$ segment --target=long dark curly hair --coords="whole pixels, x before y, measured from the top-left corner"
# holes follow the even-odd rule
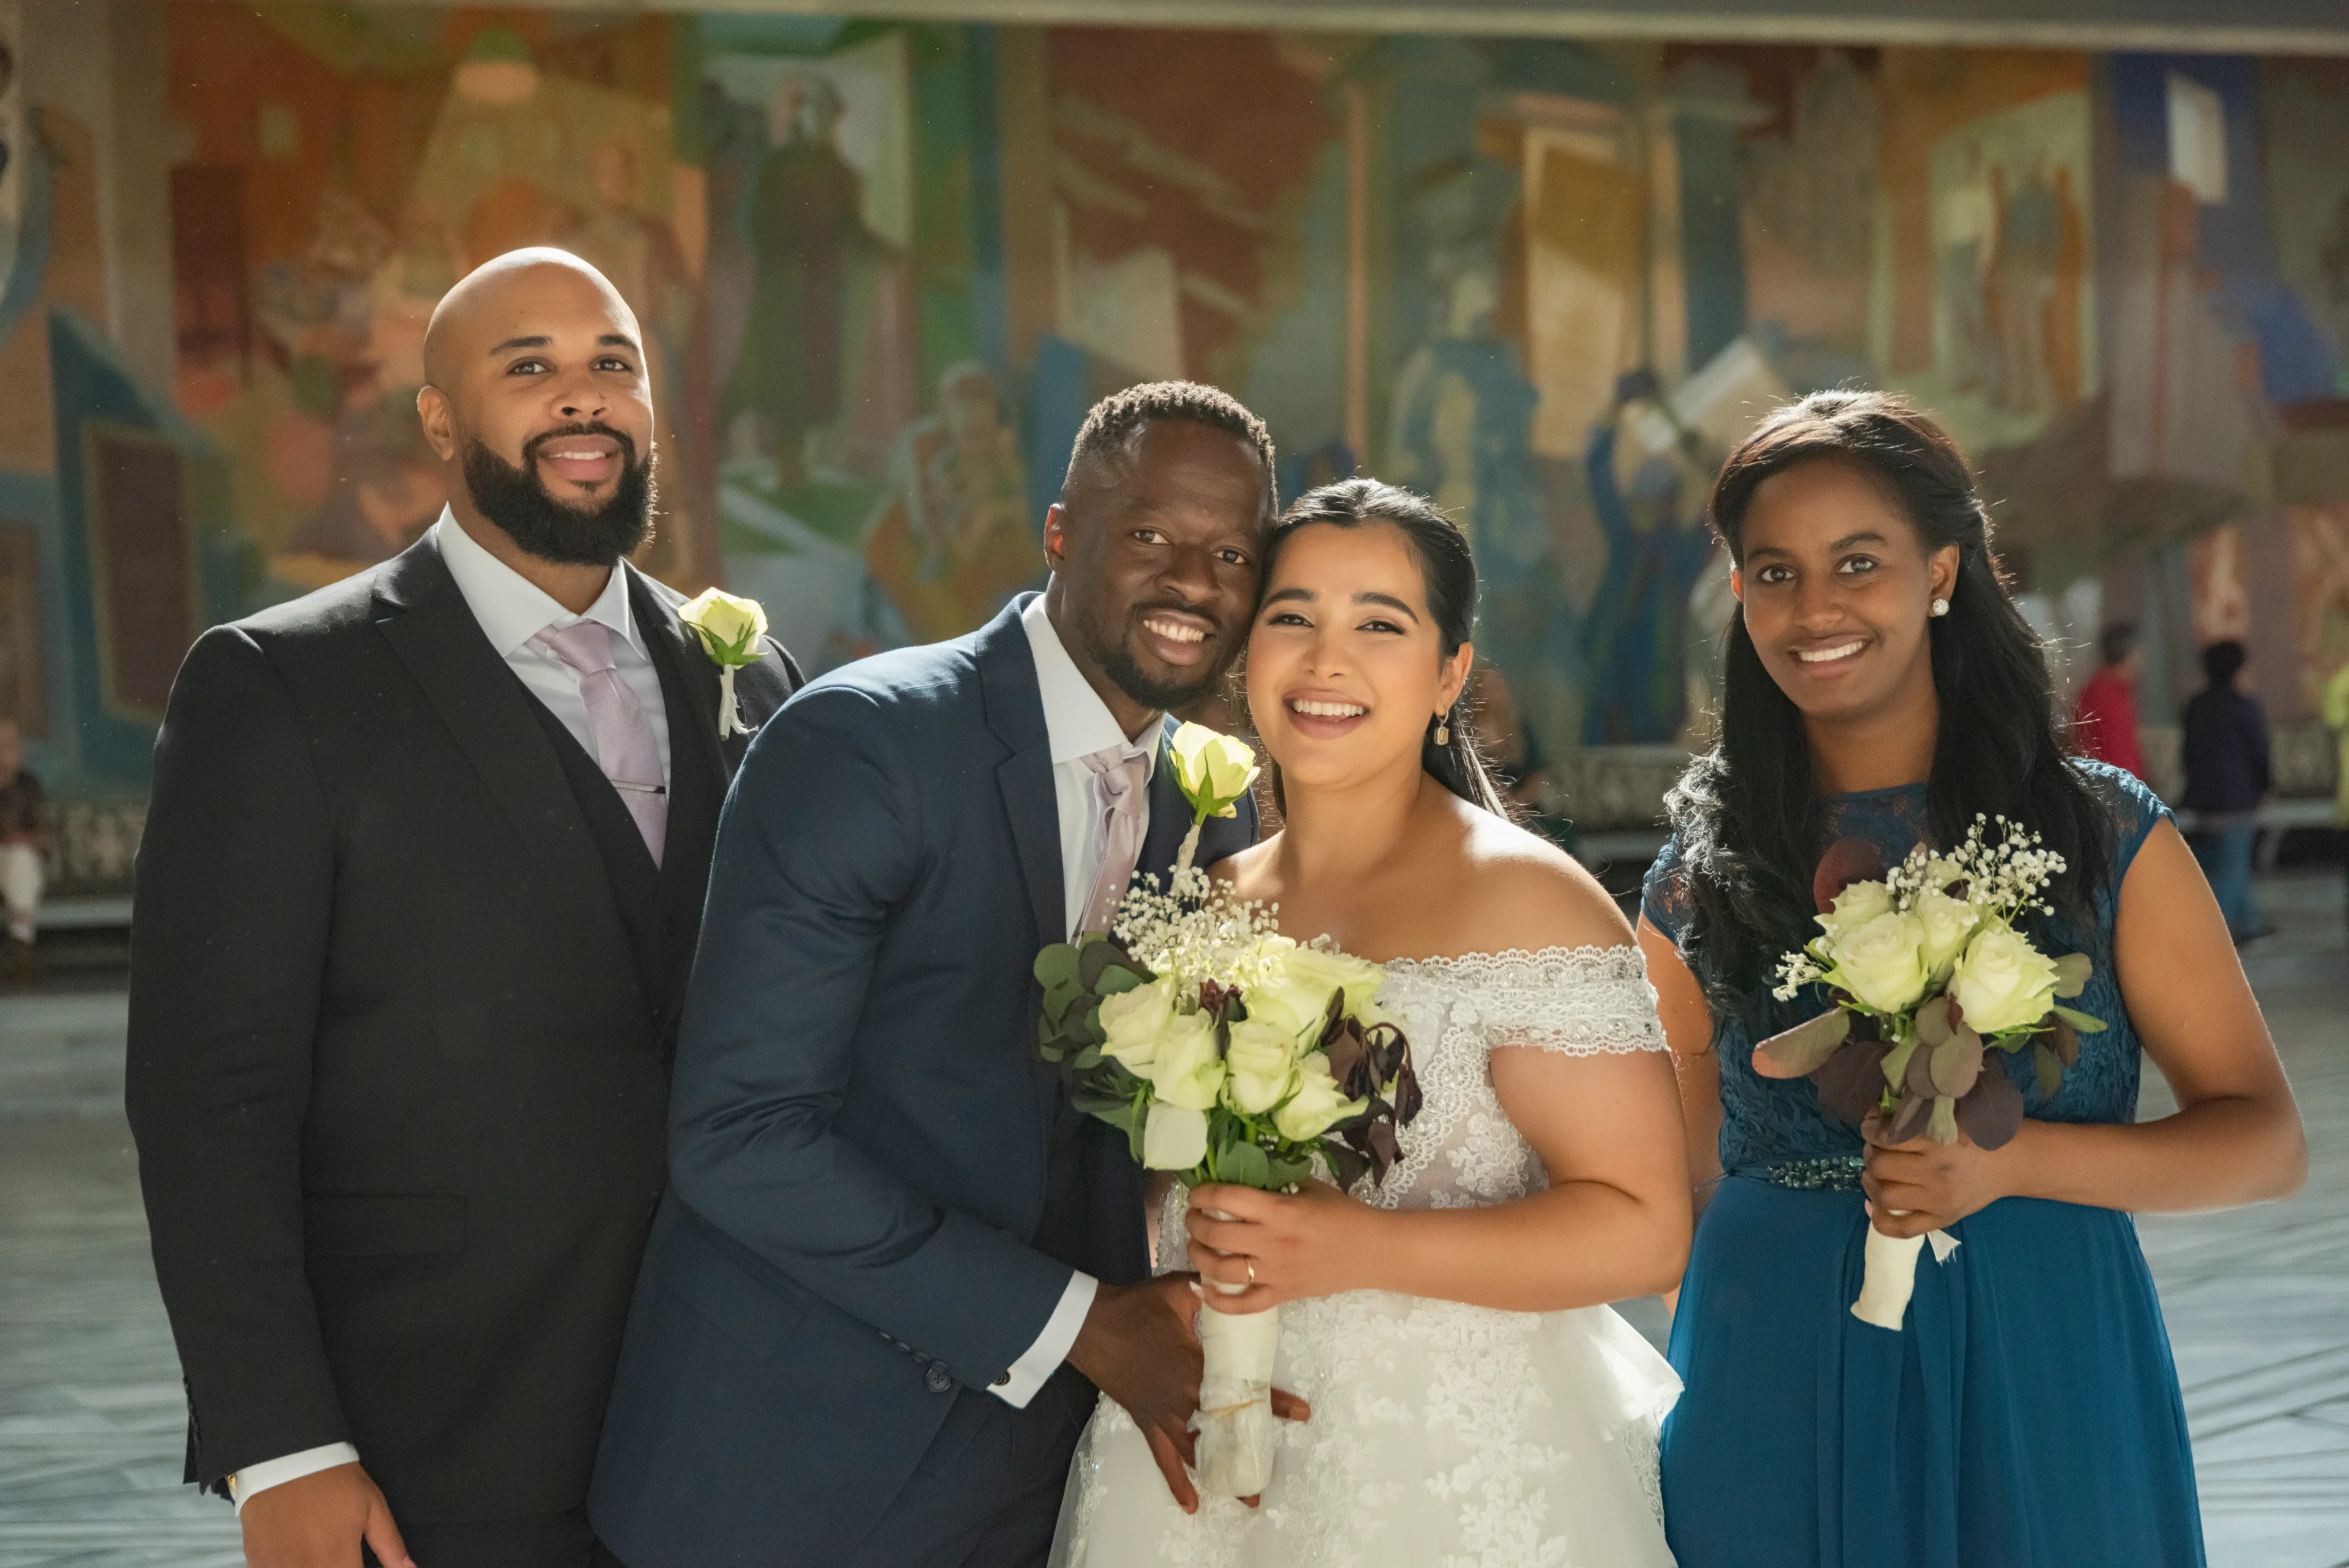
[[[2101,887],[2109,857],[2110,808],[2067,753],[2040,639],[2013,605],[1991,550],[1991,522],[1962,455],[1936,422],[1904,399],[1881,392],[1841,389],[1813,394],[1775,411],[1726,462],[1711,492],[1710,522],[1734,562],[1743,565],[1742,530],[1754,493],[1766,479],[1808,462],[1842,462],[1873,477],[1895,498],[1929,554],[1956,545],[1961,560],[1947,614],[1928,622],[1930,659],[1940,713],[1922,836],[1938,848],[1956,845],[1980,813],[2023,823],[2068,865],[2051,894],[2075,929],[2093,929],[2091,890]],[[1718,1018],[1752,1017],[1776,958],[1814,936],[1812,880],[1824,845],[1809,744],[1801,712],[1766,671],[1739,607],[1727,628],[1716,743],[1692,763],[1666,801],[1690,907],[1679,947]]]

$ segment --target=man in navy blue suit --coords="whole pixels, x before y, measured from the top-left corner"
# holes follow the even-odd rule
[[[1034,954],[1102,919],[1133,869],[1166,874],[1190,818],[1164,754],[1172,709],[1205,695],[1243,646],[1257,594],[1259,539],[1275,509],[1272,446],[1261,422],[1222,392],[1188,383],[1154,383],[1115,395],[1091,411],[1044,533],[1051,581],[966,639],[867,659],[812,682],[753,742],[725,809],[672,1091],[671,1189],[656,1218],[604,1435],[589,1511],[600,1538],[627,1568],[823,1564],[878,1568],[1019,1568],[1046,1558],[1072,1447],[1102,1389],[1147,1432],[1177,1499],[1195,1505],[1185,1471],[1200,1367],[1187,1277],[1151,1280],[1143,1182],[1122,1135],[1076,1113],[1034,1050]],[[1237,820],[1211,820],[1198,857],[1204,866],[1254,841],[1257,815],[1245,800]]]

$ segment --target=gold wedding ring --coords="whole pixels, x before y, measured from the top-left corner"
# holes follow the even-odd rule
[[[1257,1283],[1257,1272],[1255,1261],[1253,1256],[1243,1256],[1247,1270],[1248,1286],[1253,1289]]]

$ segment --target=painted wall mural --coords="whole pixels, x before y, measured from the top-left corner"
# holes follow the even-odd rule
[[[523,243],[566,245],[606,271],[645,323],[657,385],[662,516],[644,564],[686,588],[717,581],[755,596],[810,666],[963,632],[1042,576],[1038,531],[1086,406],[1136,379],[1184,375],[1225,385],[1268,418],[1282,452],[1282,493],[1361,469],[1426,491],[1472,534],[1488,592],[1480,640],[1536,753],[1676,746],[1702,733],[1713,643],[1731,604],[1702,505],[1720,458],[1776,400],[1839,383],[1904,389],[1944,418],[1987,475],[2008,566],[2056,636],[2090,638],[2099,613],[2160,618],[2180,649],[2233,587],[2237,615],[2292,629],[2266,695],[2287,721],[2349,650],[2340,561],[2349,460],[2349,64],[1943,48],[1607,44],[1231,31],[920,25],[810,17],[188,2],[168,10],[176,379],[134,425],[184,456],[183,571],[203,615],[253,607],[355,572],[405,547],[443,504],[413,415],[423,325],[442,290],[485,257]],[[54,252],[72,254],[67,121],[11,98],[1,76],[0,204],[0,366],[49,363],[43,317],[74,313]],[[89,518],[100,533],[10,545],[0,575],[0,690],[99,665],[24,623],[30,584],[107,540],[103,492],[18,506],[13,483],[66,483],[56,452],[91,418],[52,375],[50,404],[0,415],[0,511]]]

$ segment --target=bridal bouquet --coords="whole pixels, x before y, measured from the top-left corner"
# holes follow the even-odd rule
[[[1034,967],[1043,990],[1040,1053],[1063,1073],[1076,1107],[1124,1132],[1141,1165],[1174,1173],[1186,1185],[1217,1181],[1279,1192],[1306,1180],[1319,1159],[1343,1186],[1381,1178],[1399,1157],[1397,1129],[1416,1116],[1421,1098],[1403,1033],[1375,1004],[1383,971],[1319,942],[1302,945],[1278,933],[1273,909],[1237,899],[1192,865],[1199,823],[1229,810],[1255,776],[1254,762],[1243,743],[1188,723],[1174,736],[1173,760],[1195,818],[1166,890],[1142,877],[1121,904],[1111,930],[1044,948]],[[1199,1327],[1205,1358],[1196,1453],[1201,1489],[1237,1498],[1260,1494],[1270,1477],[1275,1438],[1269,1399],[1278,1336],[1278,1308],[1247,1315],[1204,1311]]]
[[[1835,1004],[1827,1012],[1758,1044],[1753,1064],[1764,1077],[1813,1077],[1823,1108],[1848,1122],[1876,1119],[1894,1143],[1926,1137],[1951,1145],[1962,1133],[1985,1150],[2012,1139],[2022,1123],[2022,1097],[2005,1069],[1986,1053],[2032,1051],[2039,1092],[2051,1096],[2078,1053],[2077,1034],[2103,1031],[2102,1021],[2057,1002],[2078,997],[2091,972],[2091,961],[2078,952],[2050,960],[2015,929],[2015,919],[2028,911],[2052,912],[2044,891],[2065,863],[2002,815],[1995,844],[1986,836],[1990,819],[1978,817],[1963,844],[1945,857],[1919,847],[1888,873],[1874,846],[1847,837],[1830,847],[1814,880],[1821,936],[1781,959],[1775,997],[1788,1002],[1805,984],[1823,983]],[[1919,1251],[1929,1239],[1940,1262],[1958,1245],[1944,1231],[1921,1238],[1891,1238],[1870,1227],[1865,1242],[1863,1284],[1852,1314],[1871,1324],[1899,1330],[1910,1297]]]

